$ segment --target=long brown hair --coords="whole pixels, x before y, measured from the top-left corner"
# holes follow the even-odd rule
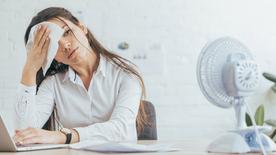
[[[135,64],[133,64],[128,60],[120,56],[109,51],[100,44],[95,38],[92,34],[90,30],[88,28],[88,34],[87,32],[86,36],[92,49],[96,54],[98,60],[100,54],[106,58],[107,58],[107,60],[112,62],[129,74],[133,75],[139,79],[142,90],[138,115],[136,121],[138,134],[142,132],[144,125],[147,124],[147,117],[142,101],[145,97],[145,88],[143,80],[141,76],[136,69],[131,66]],[[50,7],[41,11],[35,16],[32,19],[29,25],[26,30],[24,38],[25,44],[27,43],[30,31],[33,26],[44,21],[46,21],[55,18],[61,17],[70,21],[76,25],[78,25],[79,21],[76,17],[72,15],[69,11],[63,8],[59,7]],[[36,78],[37,90],[38,92],[39,86],[44,79],[48,76],[54,75],[54,74],[62,72],[66,72],[68,69],[68,65],[66,65],[62,63],[60,63],[55,60],[54,59],[45,76],[43,76],[43,74],[42,69],[38,70]]]

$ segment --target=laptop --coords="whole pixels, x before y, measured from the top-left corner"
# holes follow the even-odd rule
[[[21,146],[17,146],[14,142],[12,138],[9,134],[4,122],[2,119],[1,115],[0,118],[0,152],[19,152],[23,151],[40,150],[47,149],[62,148],[66,148],[70,145],[66,144],[33,144]]]

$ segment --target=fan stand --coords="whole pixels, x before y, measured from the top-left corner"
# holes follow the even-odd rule
[[[207,150],[208,152],[225,153],[238,153],[257,152],[261,152],[260,147],[257,140],[257,136],[255,132],[254,127],[246,127],[245,120],[246,105],[239,100],[237,104],[234,104],[234,108],[237,121],[236,128],[238,129],[229,131],[225,134],[221,135],[214,140],[208,145]],[[266,135],[263,132],[271,130],[271,128],[262,126],[257,126],[257,128],[260,134],[261,140],[266,151],[267,152],[276,151],[276,147],[274,142]]]

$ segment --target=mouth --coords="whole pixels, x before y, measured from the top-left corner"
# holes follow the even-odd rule
[[[75,49],[71,51],[67,58],[69,59],[76,51],[79,47],[75,48]]]

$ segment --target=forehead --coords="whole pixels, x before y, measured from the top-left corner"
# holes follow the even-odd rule
[[[58,25],[59,26],[64,29],[66,26],[67,26],[71,27],[75,25],[70,21],[61,17],[57,17],[59,18],[54,18],[47,21],[50,22],[51,22]]]

